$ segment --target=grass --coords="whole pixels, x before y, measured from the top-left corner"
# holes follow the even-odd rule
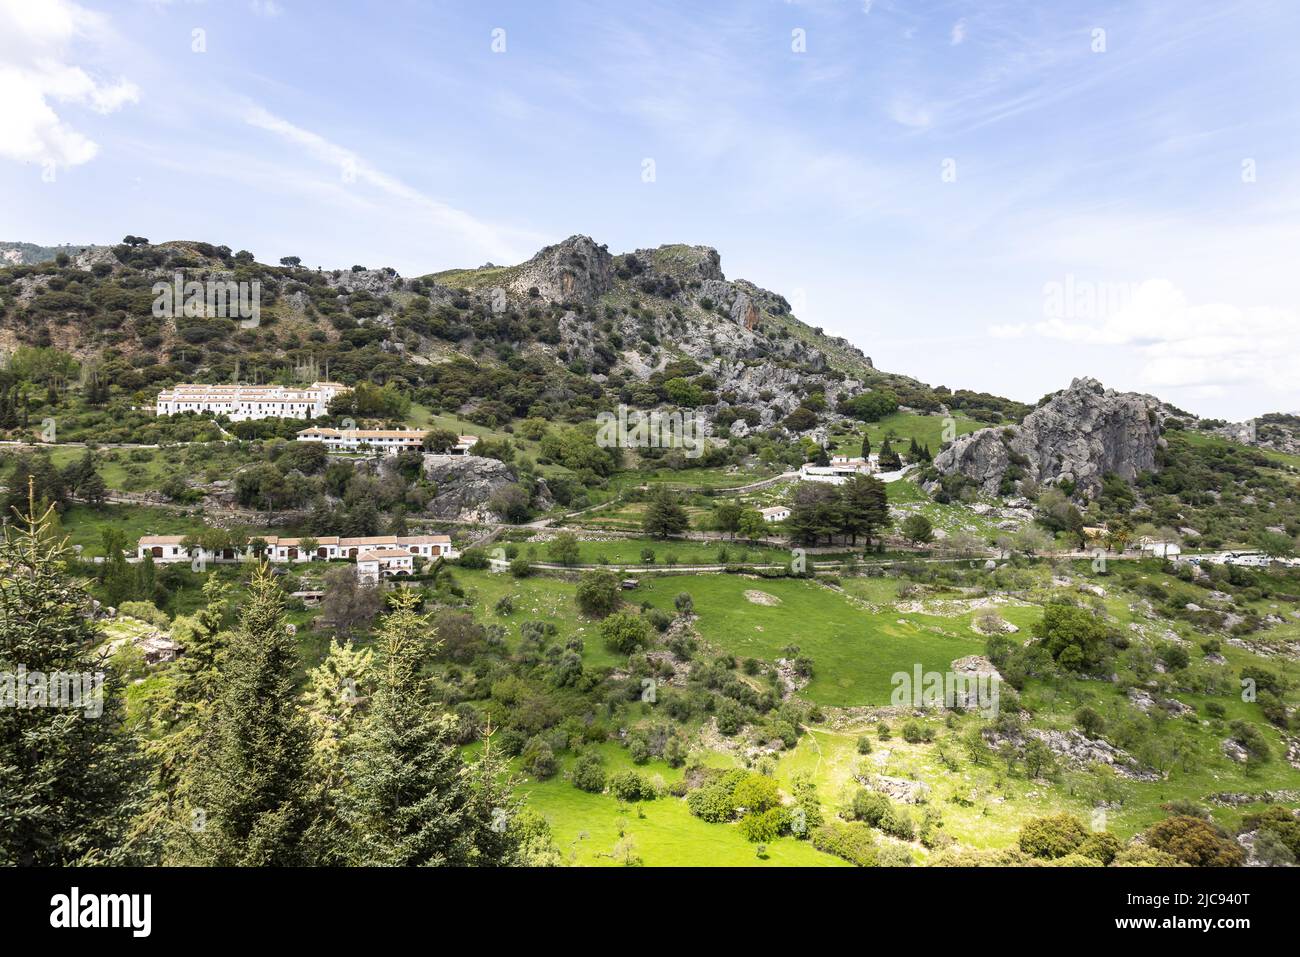
[[[871,441],[872,451],[878,451],[887,437],[896,451],[905,452],[913,437],[920,446],[929,445],[931,452],[937,454],[944,441],[944,428],[948,417],[904,412],[896,412],[876,422],[865,424],[865,431]],[[860,455],[863,427],[849,435],[833,436],[835,453],[856,456]],[[951,417],[955,425],[954,434],[958,436],[986,427],[987,423],[979,422],[959,413]]]
[[[670,569],[668,558],[674,555],[680,565],[703,564],[717,564],[720,550],[725,547],[728,553],[728,561],[738,563],[780,563],[790,561],[790,550],[732,542],[639,538],[612,538],[597,540],[579,540],[579,564],[607,564],[613,567],[631,564],[643,564],[642,551],[646,549],[654,550],[656,565]],[[534,561],[546,562],[551,561],[545,542],[519,542],[520,551]]]
[[[645,866],[845,866],[843,861],[814,849],[808,842],[786,837],[767,843],[766,859],[757,857],[757,846],[742,838],[735,824],[709,824],[691,815],[684,800],[667,795],[632,807],[607,794],[589,794],[574,787],[562,774],[576,759],[569,755],[562,762],[562,772],[545,781],[525,780],[520,789],[530,805],[550,822],[555,842],[568,863],[591,866],[613,866],[618,862],[610,855],[617,842],[629,835],[637,853]],[[606,774],[630,768],[647,777],[660,776],[667,784],[679,779],[683,772],[657,760],[636,767],[624,749],[610,742],[597,748],[606,757]]]
[[[937,617],[888,611],[872,613],[853,603],[845,594],[813,581],[792,579],[761,579],[745,576],[700,575],[644,580],[637,594],[665,612],[671,611],[673,598],[682,590],[693,595],[701,637],[715,650],[770,662],[785,656],[786,647],[793,645],[814,661],[814,678],[800,694],[818,704],[836,706],[884,705],[890,703],[894,673],[910,673],[918,662],[926,670],[947,671],[952,660],[983,651],[983,638]],[[750,590],[775,597],[779,604],[757,604],[745,596]]]

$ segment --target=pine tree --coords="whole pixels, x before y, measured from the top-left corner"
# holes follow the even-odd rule
[[[371,710],[348,770],[352,785],[343,797],[342,814],[353,835],[353,862],[362,865],[407,866],[466,865],[474,860],[477,814],[470,782],[453,737],[456,720],[429,703],[427,684],[418,671],[429,649],[424,637],[432,630],[429,618],[416,613],[417,595],[404,591],[395,598],[393,612],[383,621],[378,643],[382,658]]]
[[[689,526],[689,518],[685,510],[669,490],[662,487],[652,495],[647,504],[643,519],[644,532],[653,536],[664,538],[685,531]]]
[[[861,449],[861,456],[865,461],[869,458],[871,451],[871,445],[869,435],[864,432]]]
[[[211,866],[291,866],[313,864],[312,839],[318,801],[310,774],[310,733],[293,691],[297,654],[285,622],[285,597],[266,564],[256,570],[227,654],[221,657],[217,682],[219,691],[202,747],[191,769],[193,784],[187,795],[194,820],[185,856],[193,862]]]
[[[0,707],[0,866],[26,865],[53,866],[126,862],[125,836],[129,819],[142,797],[144,766],[132,739],[124,729],[123,682],[109,663],[90,649],[103,637],[86,613],[91,601],[82,584],[69,579],[67,568],[70,552],[67,542],[51,534],[53,510],[37,511],[34,483],[28,483],[28,510],[19,516],[21,528],[6,525],[0,549],[0,695],[19,666],[48,677],[104,673],[101,697],[77,707]]]

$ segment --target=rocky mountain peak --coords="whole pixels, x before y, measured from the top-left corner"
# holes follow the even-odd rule
[[[1029,479],[1040,484],[1071,484],[1083,494],[1094,494],[1109,473],[1129,481],[1156,467],[1156,452],[1160,442],[1160,402],[1152,396],[1108,390],[1095,378],[1081,377],[1028,415],[1019,426],[986,428],[959,438],[935,458],[934,466],[942,475],[962,474],[989,495],[1007,491],[1007,480]]]
[[[599,245],[587,235],[574,235],[557,244],[545,247],[529,260],[518,267],[509,283],[510,290],[519,295],[532,295],[531,290],[536,289],[539,297],[546,300],[592,302],[612,288],[614,276],[613,259],[605,245]]]

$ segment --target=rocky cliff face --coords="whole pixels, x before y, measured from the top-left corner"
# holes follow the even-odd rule
[[[531,290],[536,289],[536,297],[545,300],[591,303],[610,290],[613,284],[613,261],[608,249],[586,236],[573,236],[560,243],[544,248],[527,262],[519,266],[508,284],[509,291],[518,296],[533,296]]]
[[[428,503],[427,512],[436,518],[469,521],[501,521],[502,517],[493,513],[490,507],[491,499],[499,490],[516,482],[518,477],[507,464],[492,458],[464,455],[448,455],[425,453],[423,466],[426,477],[437,484],[438,494]],[[540,508],[551,507],[549,493],[543,483],[534,503]]]
[[[987,428],[960,438],[935,458],[935,469],[945,475],[959,473],[978,484],[985,494],[998,494],[1007,478],[1028,478],[1040,484],[1071,482],[1085,495],[1099,490],[1103,476],[1112,473],[1132,482],[1140,472],[1153,470],[1160,438],[1160,402],[1152,396],[1106,390],[1098,380],[1082,377],[1030,414],[1019,426]]]

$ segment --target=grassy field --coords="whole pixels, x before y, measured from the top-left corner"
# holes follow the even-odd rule
[[[815,675],[801,695],[818,704],[839,706],[888,705],[892,689],[891,676],[900,671],[910,673],[918,662],[927,670],[945,671],[954,659],[982,652],[984,641],[977,634],[940,618],[889,611],[874,614],[853,603],[844,593],[813,581],[792,579],[761,579],[745,576],[700,575],[644,580],[637,594],[665,612],[671,610],[674,596],[683,591],[691,593],[699,619],[697,625],[702,638],[717,651],[769,661],[785,656],[786,646],[795,645],[814,662]],[[776,604],[759,604],[752,598],[776,599]]]
[[[766,857],[758,858],[756,845],[742,838],[734,824],[709,824],[691,815],[684,800],[667,795],[655,800],[627,806],[608,794],[590,794],[577,789],[563,775],[575,759],[571,757],[562,762],[563,772],[545,781],[526,780],[521,788],[530,806],[549,820],[555,840],[566,861],[578,865],[610,866],[620,863],[610,854],[618,842],[628,836],[644,866],[847,866],[843,861],[814,849],[808,842],[786,837],[768,843]],[[647,778],[661,777],[668,784],[681,778],[682,772],[654,759],[641,767],[633,764],[626,750],[611,742],[598,747],[606,759],[607,774],[631,767]]]
[[[646,549],[653,550],[655,564],[668,567],[670,556],[677,558],[677,564],[713,564],[720,561],[719,554],[725,547],[730,563],[782,563],[790,560],[790,550],[732,542],[637,538],[613,538],[591,541],[579,539],[579,564],[607,564],[611,566],[643,563],[642,552]],[[522,553],[539,562],[551,561],[546,542],[517,542]]]
[[[898,452],[904,452],[913,438],[921,445],[929,445],[932,453],[937,453],[943,442],[946,417],[903,412],[897,412],[876,422],[865,424],[865,432],[870,438],[873,452],[878,450],[887,437]],[[833,449],[836,454],[860,455],[863,427],[848,435],[833,436]],[[955,424],[954,435],[961,435],[978,430],[987,425],[959,413],[951,418]]]

